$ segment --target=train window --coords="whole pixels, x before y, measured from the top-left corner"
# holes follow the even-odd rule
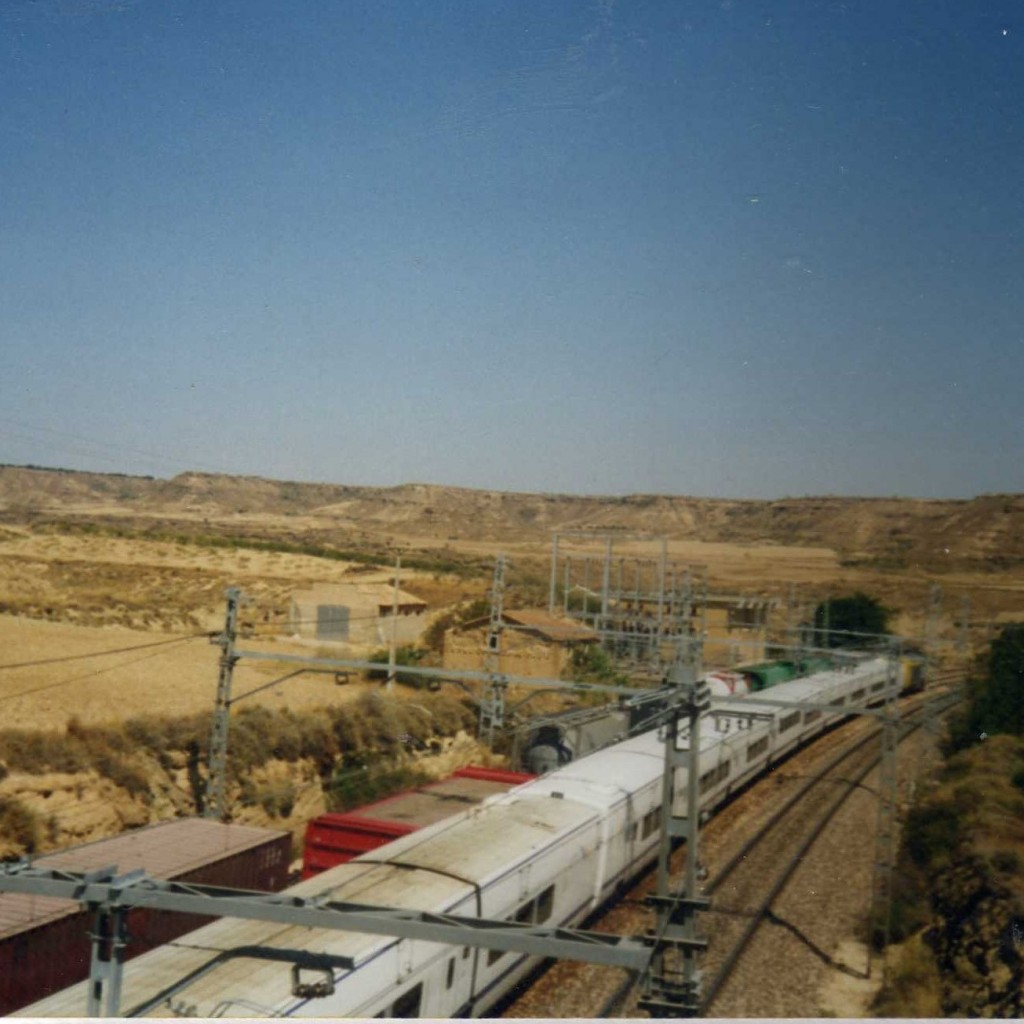
[[[532,901],[525,904],[518,909],[514,915],[513,920],[518,923],[532,923],[534,906]]]
[[[749,762],[757,758],[767,750],[769,737],[765,736],[749,745],[747,749],[747,761]]]
[[[871,686],[871,692],[874,693],[881,691],[885,686],[885,680],[876,683]]]
[[[782,718],[779,723],[779,733],[785,732],[794,727],[800,720],[800,712],[794,712]]]
[[[642,827],[641,838],[645,839],[659,830],[660,828],[661,807],[660,806],[647,813],[644,817]]]
[[[841,706],[845,705],[845,697],[840,697],[829,702],[829,706]]]
[[[471,952],[471,950],[469,946],[463,947],[462,956],[463,959],[469,959]]]
[[[626,831],[626,840],[628,843],[636,840],[638,830],[638,826],[636,822],[631,822]]]
[[[448,960],[446,979],[446,989],[451,989],[454,980],[455,966],[455,958],[453,957]]]
[[[554,896],[555,886],[551,885],[541,892],[536,901],[536,915],[535,920],[538,924],[547,921],[551,916],[553,912]]]
[[[851,696],[851,701],[858,701],[863,699],[865,695],[865,689],[860,689],[853,692]]]
[[[492,949],[488,950],[487,959],[487,965],[491,966],[497,962],[505,954],[503,950]]]
[[[701,776],[700,781],[700,788],[702,792],[719,784],[729,777],[731,762],[727,761],[720,764],[715,768]]]
[[[397,999],[392,1008],[391,1017],[406,1019],[419,1017],[420,1013],[423,986],[420,982]]]
[[[814,711],[809,711],[804,714],[804,724],[818,720],[821,716],[821,712],[816,710]]]

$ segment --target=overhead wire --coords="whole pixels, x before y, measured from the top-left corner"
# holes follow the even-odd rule
[[[117,648],[104,649],[100,651],[13,663],[0,664],[0,671],[9,670],[82,660],[124,653],[129,653],[134,651],[180,643],[200,637],[211,635],[208,633],[195,633],[182,637]]]
[[[160,650],[142,656],[61,680],[9,694],[0,695],[0,703],[5,702],[63,686],[118,669],[127,667],[152,658],[161,656],[164,652]],[[195,636],[189,636],[173,641],[177,643],[185,643],[197,638]]]
[[[252,626],[245,632],[254,633],[266,630],[280,633],[281,628],[294,625],[316,624],[324,620],[317,618],[306,618],[302,619],[288,619],[277,622],[270,622]],[[390,621],[390,616],[382,617],[378,615],[371,614],[359,616],[351,616],[345,621],[350,622],[379,621]],[[328,620],[328,621],[342,623],[341,619]]]
[[[66,438],[76,442],[120,454],[123,457],[119,460],[109,456],[71,446],[48,441],[51,448],[112,462],[124,461],[124,455],[137,456],[181,467],[204,470],[221,473],[229,473],[234,471],[219,467],[214,467],[197,462],[193,459],[186,459],[109,442],[99,441],[78,434],[30,424],[0,415],[0,423],[23,430],[59,438]],[[27,441],[34,444],[42,443],[35,437],[8,433],[7,436],[19,441]]]

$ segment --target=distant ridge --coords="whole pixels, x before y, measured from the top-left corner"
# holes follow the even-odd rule
[[[0,469],[0,514],[8,521],[21,515],[74,516],[142,516],[151,519],[202,518],[220,523],[235,522],[240,533],[246,516],[302,517],[321,531],[332,528],[375,536],[429,537],[453,541],[546,541],[552,530],[587,530],[645,534],[707,542],[779,544],[834,548],[846,562],[868,562],[880,567],[962,568],[968,566],[1003,568],[1024,564],[1024,495],[984,495],[971,499],[864,498],[825,496],[773,500],[697,498],[665,495],[583,496],[503,492],[418,483],[387,487],[307,483],[188,471],[167,479],[52,468],[2,465]]]

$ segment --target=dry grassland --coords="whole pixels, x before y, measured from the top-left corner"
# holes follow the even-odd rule
[[[136,646],[181,637],[180,643],[69,663],[35,664],[0,671],[0,707],[9,726],[59,727],[74,713],[87,723],[115,720],[143,713],[187,714],[212,709],[219,651],[200,634],[218,630],[223,622],[225,588],[239,585],[250,601],[242,616],[264,635],[280,634],[292,591],[320,582],[389,577],[388,571],[308,555],[91,534],[64,534],[40,527],[7,523],[0,533],[0,634],[4,666]],[[843,565],[834,550],[826,547],[715,543],[670,539],[667,548],[669,559],[706,566],[713,592],[770,594],[782,602],[776,620],[782,625],[791,584],[805,610],[826,595],[861,589],[876,595],[896,610],[895,628],[906,635],[922,636],[928,589],[937,577],[915,571],[889,572]],[[977,626],[1018,614],[1024,606],[1024,572],[949,573],[939,577],[945,597],[940,633],[950,643],[957,636],[960,594],[971,594],[971,617]],[[427,551],[443,548],[486,560],[503,551],[509,555],[511,592],[537,602],[546,596],[549,548],[543,540],[513,542],[464,541],[454,545],[411,533],[403,538],[398,550]],[[267,705],[306,708],[347,700],[360,686],[338,687],[329,676],[306,675],[250,698]],[[489,581],[485,570],[476,579],[402,570],[402,586],[422,596],[435,609],[487,593]],[[236,672],[235,693],[244,693],[283,673],[281,665],[242,661]],[[296,518],[265,514],[253,515],[249,535],[273,536]],[[657,558],[659,543],[618,541],[615,557]],[[271,650],[309,655],[316,649],[277,637]],[[559,549],[572,555],[586,549],[579,541]],[[604,548],[597,543],[588,549],[598,555]]]
[[[210,549],[165,542],[94,536],[65,536],[7,528],[0,537],[0,603],[7,613],[0,616],[0,706],[7,727],[60,727],[73,715],[89,724],[147,714],[184,715],[213,709],[219,652],[205,635],[223,627],[226,588],[238,585],[249,600],[241,616],[265,637],[248,645],[289,654],[315,655],[318,648],[280,636],[291,593],[315,582],[332,583],[350,578],[373,579],[361,566],[303,555],[247,550]],[[329,675],[309,673],[250,697],[253,702],[302,710],[349,701],[369,686],[356,681],[339,687]],[[279,664],[243,660],[236,669],[234,691],[239,695],[263,685],[289,669]],[[426,577],[419,588],[427,601],[457,600],[474,589],[456,581]],[[415,575],[403,573],[403,585],[415,586]],[[82,658],[112,650],[121,652],[107,656]]]

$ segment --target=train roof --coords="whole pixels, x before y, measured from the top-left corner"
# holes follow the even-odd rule
[[[330,869],[287,890],[291,895],[437,912],[450,911],[484,885],[516,869],[559,834],[569,836],[595,818],[594,810],[571,799],[521,800],[512,792],[475,809],[397,839],[386,847]],[[255,998],[264,1016],[290,999],[290,977],[287,971],[263,971],[256,985],[253,974],[261,962],[243,956],[220,965],[214,974],[202,976],[208,965],[239,947],[266,946],[348,956],[358,965],[397,940],[390,937],[225,918],[125,964],[121,1008],[130,1016],[190,975],[197,977],[173,997],[195,1007],[205,1017],[226,1001],[244,1006]],[[27,1007],[23,1016],[81,1016],[86,1003],[86,982]],[[147,1012],[166,1017],[167,1004],[162,1001]]]
[[[259,971],[264,962],[245,956],[231,957],[232,950],[257,946],[350,956],[358,965],[395,940],[387,937],[280,924],[276,922],[223,918],[124,964],[121,1004],[123,1015],[168,1016],[166,997],[196,1007],[200,1016],[215,1016],[219,1005],[235,1003],[266,1016],[291,998],[291,983],[288,971]],[[445,875],[429,876],[354,860],[287,889],[289,895],[335,899],[404,908],[440,910],[472,893],[472,886]],[[82,1017],[86,1003],[88,982],[80,983],[19,1011],[18,1016],[47,1017]],[[223,959],[214,973],[204,974],[205,969]],[[192,982],[180,984],[194,975]]]
[[[155,824],[125,833],[41,856],[33,861],[38,867],[76,871],[90,871],[115,865],[121,874],[141,868],[156,878],[175,879],[206,865],[276,840],[286,834],[279,831],[196,818],[186,818]],[[0,939],[64,916],[78,912],[80,905],[76,901],[14,893],[0,893]]]

